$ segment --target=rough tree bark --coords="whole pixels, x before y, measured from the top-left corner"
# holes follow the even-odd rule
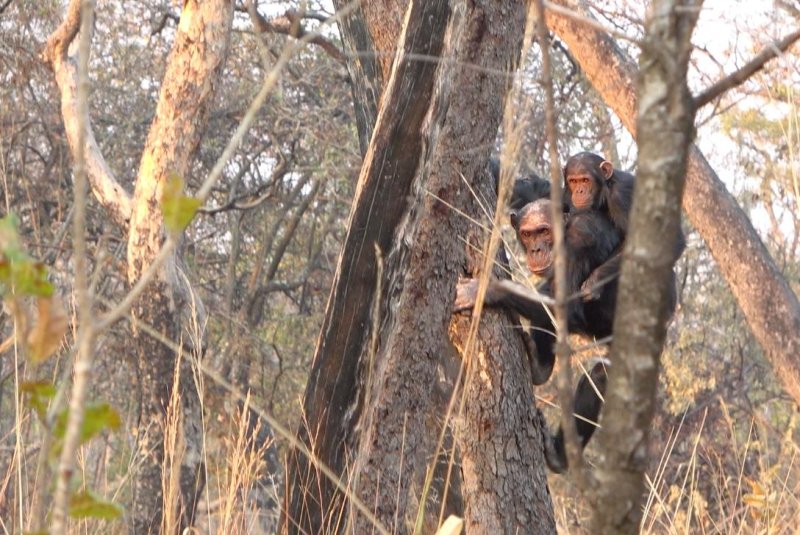
[[[156,114],[143,155],[133,198],[122,188],[105,161],[90,129],[87,136],[86,160],[91,189],[111,218],[128,233],[128,280],[133,285],[150,264],[161,246],[164,237],[160,207],[161,190],[168,173],[186,174],[190,157],[197,145],[222,67],[230,35],[233,4],[224,0],[214,0],[201,3],[191,0],[185,2],[162,87]],[[160,342],[141,332],[135,332],[131,346],[138,364],[142,399],[137,450],[145,458],[133,464],[141,468],[133,477],[133,501],[130,511],[131,530],[136,533],[156,531],[164,526],[180,530],[191,522],[202,485],[201,476],[200,405],[190,368],[181,366],[179,432],[177,456],[166,473],[162,472],[165,459],[165,417],[177,364],[184,361]],[[170,341],[182,339],[180,314],[188,309],[201,316],[202,304],[193,296],[184,275],[179,272],[175,258],[171,258],[132,310],[138,321],[148,324]],[[64,22],[50,37],[41,57],[52,67],[61,93],[62,113],[71,150],[77,151],[76,68],[67,51],[78,30],[80,1],[73,0],[68,7]],[[174,481],[165,520],[163,484],[169,481]],[[199,350],[201,341],[195,340],[195,349]]]
[[[688,62],[692,48],[691,36],[699,11],[699,2],[676,5],[675,0],[655,0],[649,10],[640,60],[639,92],[637,186],[631,214],[630,231],[626,239],[611,353],[612,364],[602,429],[598,433],[599,450],[602,456],[595,473],[593,531],[597,533],[638,533],[642,511],[641,503],[645,495],[644,473],[648,466],[649,432],[654,412],[660,359],[670,312],[669,307],[674,253],[680,230],[680,201],[683,191],[687,156],[693,133],[694,104],[686,82]]]
[[[371,36],[364,12],[365,3],[362,3],[348,16],[339,21],[339,28],[347,59],[346,63],[350,77],[359,143],[362,156],[366,155],[378,111],[378,104],[384,85],[381,65],[378,61],[379,56],[375,54],[376,45]],[[350,0],[333,0],[337,12],[350,4]],[[392,2],[390,9],[394,9],[394,4],[404,7],[405,1]]]
[[[498,126],[509,79],[482,72],[476,68],[510,68],[518,63],[525,15],[524,3],[477,2],[471,5],[455,3],[447,29],[442,56],[449,60],[436,66],[436,87],[426,107],[419,153],[406,155],[406,161],[416,162],[409,209],[387,256],[383,285],[387,297],[381,305],[380,343],[371,366],[375,374],[367,379],[374,383],[359,419],[358,453],[353,465],[358,476],[357,491],[365,503],[374,503],[376,515],[389,529],[409,530],[420,507],[426,507],[422,493],[428,462],[435,450],[437,434],[429,422],[438,407],[432,400],[444,343],[445,326],[449,323],[455,276],[462,269],[464,258],[458,237],[466,235],[467,223],[457,212],[469,208],[468,214],[478,214],[477,206],[468,202],[470,192],[461,180],[473,183],[479,177]],[[502,524],[533,521],[527,501],[506,502]],[[357,531],[363,532],[370,528],[368,520],[359,516]],[[535,468],[530,450],[521,453],[529,468]],[[482,157],[469,154],[477,147],[484,147]],[[513,456],[504,451],[502,457],[510,463]],[[443,2],[443,13],[447,14],[448,6]]]
[[[408,54],[439,56],[443,45],[443,29],[448,17],[446,2],[429,2],[425,7],[415,4],[408,14],[401,47],[404,53],[395,64],[362,168],[348,224],[348,229],[306,391],[304,404],[305,422],[298,435],[320,459],[337,473],[343,473],[345,466],[345,447],[360,411],[358,372],[367,339],[371,303],[377,282],[375,244],[384,252],[391,250],[397,228],[407,211],[411,184],[416,172],[422,141],[421,133],[433,87],[436,65],[407,59]],[[291,531],[320,532],[342,506],[340,495],[334,493],[334,486],[323,476],[317,474],[307,459],[294,452],[287,479],[287,492],[291,500],[283,525]]]
[[[155,258],[165,238],[160,203],[161,192],[170,173],[185,176],[189,168],[190,158],[199,142],[227,53],[233,14],[233,3],[225,0],[212,0],[205,2],[185,1],[162,84],[154,120],[150,128],[140,164],[134,193],[127,252],[129,282],[134,283]],[[143,457],[138,474],[134,479],[131,513],[134,531],[140,534],[163,526],[169,529],[182,528],[191,523],[199,496],[203,490],[200,405],[192,371],[186,360],[159,341],[142,332],[135,332],[133,345],[142,393],[137,449]],[[201,350],[201,340],[191,340],[188,329],[182,330],[182,322],[187,322],[201,304],[193,297],[175,258],[170,258],[131,311],[135,318],[148,324],[168,339],[182,341],[186,352]],[[165,466],[166,411],[171,399],[175,374],[180,372],[179,438],[173,460]],[[164,496],[164,483],[178,480],[179,496]]]
[[[411,2],[399,54],[392,68],[358,186],[348,231],[306,395],[305,407],[309,434],[300,433],[321,459],[341,474],[347,465],[358,493],[385,526],[404,532],[415,519],[426,471],[442,423],[437,421],[435,394],[438,369],[443,363],[455,279],[464,262],[462,237],[468,226],[456,210],[474,211],[465,182],[476,182],[494,140],[509,79],[496,71],[512,71],[519,55],[525,11],[522,1],[500,6],[490,2],[456,3],[452,15],[447,2]],[[317,476],[308,461],[295,457],[290,468],[290,503],[284,529],[317,532],[336,528],[326,523],[326,514],[335,518],[339,502],[328,483]],[[510,449],[497,454],[529,486],[544,482],[539,443],[525,449],[518,459]],[[381,284],[378,352],[369,356],[370,308],[377,282],[374,243],[387,258]],[[503,514],[520,513],[517,521],[539,522],[530,511],[548,510],[543,525],[553,524],[549,500],[543,506],[516,499]],[[529,416],[523,429],[513,429],[527,440],[539,433]],[[419,56],[441,56],[446,36],[446,62],[419,61]],[[525,489],[519,489],[522,496],[546,496],[546,491]],[[371,523],[359,516],[357,532],[368,532]],[[369,400],[363,400],[367,378],[371,383]],[[348,462],[345,451],[358,452]],[[384,34],[365,30],[361,36]],[[508,321],[503,315],[490,321]],[[514,358],[521,362],[521,347]],[[527,382],[527,374],[515,380]]]
[[[693,225],[704,239],[745,316],[750,327],[787,392],[800,405],[800,301],[782,275],[747,216],[696,147],[690,146],[683,207]],[[565,42],[590,81],[632,134],[636,136],[636,67],[608,34],[567,16],[550,11],[547,17],[548,26]],[[564,6],[586,18],[594,19],[584,3],[574,0],[557,0],[553,3]]]
[[[458,420],[456,437],[461,461],[462,491],[465,504],[464,519],[466,533],[474,534],[520,533],[535,534],[555,534],[555,521],[545,473],[541,434],[546,431],[540,412],[531,410],[535,404],[530,382],[531,372],[527,360],[519,356],[525,352],[520,336],[511,334],[505,312],[484,307],[475,343],[469,356],[471,369],[465,391],[458,394],[465,396],[463,412]],[[483,260],[482,253],[488,240],[474,227],[469,235],[466,251],[468,261],[467,272],[477,278]],[[471,319],[458,314],[450,324],[450,338],[463,357]],[[489,208],[495,205],[493,179],[475,185],[478,195]],[[495,278],[507,278],[507,273],[500,266],[508,264],[502,249],[493,273]],[[491,228],[492,220],[469,206],[470,213],[487,229]]]

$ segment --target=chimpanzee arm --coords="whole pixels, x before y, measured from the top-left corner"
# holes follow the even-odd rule
[[[537,326],[548,326],[553,327],[544,305],[553,306],[553,298],[539,292],[512,281],[491,279],[488,284],[483,303],[488,306],[501,306],[513,311],[527,319]],[[458,282],[454,307],[455,312],[472,309],[477,301],[478,279],[466,279]]]
[[[524,340],[532,374],[532,382],[536,385],[545,383],[549,378],[553,369],[555,358],[554,350],[555,340],[553,324],[544,305],[553,303],[552,298],[512,281],[490,279],[483,303],[488,306],[502,306],[529,320],[531,324],[530,332],[524,333]],[[459,280],[457,287],[454,311],[471,310],[477,301],[478,279]]]
[[[619,276],[622,260],[622,255],[623,243],[620,244],[610,258],[597,267],[581,285],[581,292],[584,301],[595,300],[600,299],[602,295],[602,289],[604,285],[609,283]],[[680,230],[673,257],[673,262],[677,261],[682,254],[686,246],[686,242],[684,234]]]
[[[620,245],[616,252],[605,262],[595,269],[581,285],[581,292],[584,301],[596,300],[601,298],[603,286],[609,283],[619,276],[622,259],[622,246]]]
[[[566,229],[567,248],[569,253],[568,264],[569,292],[573,293],[580,289],[586,294],[601,293],[595,286],[599,282],[617,275],[620,267],[622,247],[620,233],[609,219],[598,212],[584,212],[572,216]]]

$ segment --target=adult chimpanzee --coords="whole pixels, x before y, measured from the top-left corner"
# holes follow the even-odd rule
[[[512,213],[520,210],[526,205],[542,198],[550,198],[550,182],[541,178],[534,174],[516,179],[514,183],[509,203],[509,207]]]
[[[565,236],[567,272],[567,294],[571,295],[577,292],[586,278],[599,266],[609,259],[620,243],[621,237],[608,218],[595,211],[570,213],[565,225]],[[530,320],[532,328],[530,334],[537,348],[537,357],[532,366],[534,384],[544,384],[551,374],[555,359],[554,350],[555,338],[550,314],[542,303],[541,296],[516,282],[491,280],[484,299],[485,304],[503,306]],[[518,212],[511,212],[511,222],[524,249],[529,271],[546,279],[538,288],[538,293],[551,298],[554,292],[554,284],[552,248],[553,240],[549,199],[540,199],[526,205]],[[612,331],[617,288],[616,280],[600,288],[600,298],[584,302],[572,298],[568,303],[568,331],[601,338],[609,336]],[[459,281],[455,305],[456,311],[471,309],[476,302],[478,280]]]
[[[538,288],[539,294],[515,282],[490,280],[484,299],[485,304],[505,306],[531,321],[529,336],[537,346],[531,361],[534,384],[543,384],[551,375],[555,360],[554,347],[555,341],[550,316],[542,302],[541,296],[553,296],[552,246],[553,239],[549,199],[542,198],[526,205],[520,211],[511,213],[511,222],[524,249],[529,270],[546,279]],[[591,272],[608,259],[620,243],[620,236],[609,219],[595,211],[570,214],[565,226],[565,239],[567,259],[567,293],[571,295],[579,290],[581,284]],[[617,285],[613,281],[600,288],[600,298],[587,302],[571,299],[568,304],[568,330],[600,338],[609,336],[612,331]],[[592,381],[584,375],[577,385],[575,397],[576,426],[581,445],[585,445],[593,434],[596,420],[602,405],[598,392],[602,395],[606,385],[604,363],[598,363],[590,374]],[[546,448],[546,458],[551,471],[561,472],[567,467],[562,432],[560,428],[552,443],[553,448]],[[455,305],[456,310],[472,309],[476,301],[478,280],[459,281]]]
[[[628,220],[632,203],[635,183],[635,178],[632,174],[614,169],[613,164],[596,154],[589,152],[581,152],[570,157],[563,169],[564,183],[564,201],[566,210],[571,213],[593,211],[605,215],[613,224],[624,242],[628,229]],[[585,300],[597,299],[600,295],[599,286],[618,275],[622,256],[622,245],[615,253],[583,282],[581,289]],[[685,239],[681,231],[673,260],[680,257],[685,247]]]
[[[521,178],[517,178],[514,182],[509,202],[509,208],[513,211],[519,210],[527,204],[541,198],[550,198],[550,182],[541,178],[534,174],[530,174]],[[495,191],[496,193],[499,187],[500,173],[500,163],[498,159],[494,158],[490,158],[488,167],[494,181]]]

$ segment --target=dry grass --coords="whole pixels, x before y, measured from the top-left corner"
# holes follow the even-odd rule
[[[668,440],[660,445],[661,451],[654,451],[652,468],[647,475],[648,494],[641,529],[645,534],[688,534],[729,535],[748,534],[771,535],[796,533],[800,514],[800,472],[797,461],[798,445],[794,438],[795,428],[794,423],[783,433],[763,428],[758,433],[755,421],[736,424],[729,416],[725,402],[720,399],[717,404],[706,409],[690,431],[682,418],[668,433]],[[588,526],[590,511],[568,480],[559,476],[550,476],[559,533],[575,534],[590,533]],[[591,445],[587,451],[587,460],[593,460]],[[713,417],[716,425],[712,431],[708,422]],[[725,440],[718,430],[724,430],[728,436]],[[755,439],[759,433],[764,438]]]

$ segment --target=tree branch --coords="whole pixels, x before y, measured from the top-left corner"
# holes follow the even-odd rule
[[[702,236],[728,284],[750,327],[787,392],[800,404],[800,336],[800,303],[762,242],[752,223],[700,152],[694,145],[690,150],[683,206],[691,222]],[[635,82],[638,69],[608,34],[593,30],[557,13],[548,11],[547,24],[567,45],[590,81],[629,131],[636,137],[637,100]],[[591,16],[582,0],[556,0],[560,4],[587,16]]]
[[[85,120],[86,134],[84,155],[86,162],[86,172],[92,192],[114,221],[123,229],[127,228],[131,212],[131,197],[120,185],[103,156],[95,138],[87,111],[83,117],[80,116],[77,94],[77,68],[74,61],[68,55],[68,48],[78,33],[80,21],[80,13],[81,1],[71,0],[63,22],[49,37],[40,57],[53,70],[61,95],[61,107],[65,130],[72,155],[75,160],[79,149],[79,123]]]
[[[769,44],[750,61],[738,70],[715,83],[694,98],[695,106],[698,109],[712,101],[727,91],[740,85],[764,67],[768,61],[779,56],[791,47],[800,37],[800,30],[796,30],[786,36],[782,39]]]
[[[545,119],[546,135],[549,151],[549,165],[551,188],[551,217],[554,237],[555,305],[554,309],[556,322],[556,357],[559,363],[557,379],[558,398],[562,409],[561,420],[565,441],[567,460],[575,480],[582,491],[586,486],[583,459],[574,418],[574,399],[572,393],[571,351],[568,340],[567,297],[567,277],[564,218],[562,211],[562,180],[558,154],[555,110],[550,63],[548,30],[545,23],[537,23],[537,36],[542,57],[541,82],[545,92]],[[534,0],[533,5],[538,21],[545,22],[545,11],[542,0]]]
[[[93,357],[92,304],[87,273],[86,236],[86,166],[84,146],[88,124],[88,63],[91,38],[90,28],[93,24],[95,6],[93,1],[83,1],[81,5],[79,24],[83,28],[79,44],[77,108],[77,147],[74,171],[75,178],[74,191],[75,212],[73,218],[73,235],[75,280],[74,289],[76,297],[78,314],[78,325],[77,348],[74,365],[74,376],[64,439],[57,472],[51,530],[55,534],[66,534],[68,530],[68,514],[74,469],[83,425]]]
[[[284,35],[300,39],[309,34],[300,21],[304,18],[296,11],[291,9],[286,11],[284,15],[268,20],[254,9],[256,29],[261,33],[272,33]],[[308,42],[322,48],[328,55],[341,64],[345,64],[345,57],[341,50],[331,41],[320,35],[315,35]],[[237,6],[237,10],[247,12],[247,8],[243,6]]]
[[[637,181],[630,216],[630,230],[626,236],[610,356],[612,363],[601,429],[598,434],[598,442],[602,452],[596,473],[598,484],[594,486],[592,532],[618,535],[638,533],[642,515],[642,501],[645,494],[645,471],[649,464],[648,449],[658,386],[659,363],[670,315],[674,253],[680,231],[680,200],[683,192],[688,151],[694,129],[694,107],[687,83],[688,62],[692,48],[691,37],[698,16],[700,0],[654,0],[647,14],[638,81],[638,140]]]

